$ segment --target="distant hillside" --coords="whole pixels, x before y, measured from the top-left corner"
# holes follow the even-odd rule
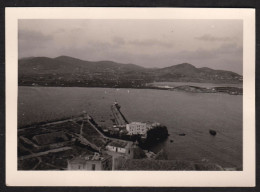
[[[51,59],[53,58],[43,57],[34,57],[30,58],[22,59],[19,60],[19,73],[24,74],[43,74],[56,73],[63,74],[76,72],[80,71],[91,72],[93,73],[98,72],[102,72],[106,71],[111,72],[118,72],[118,73],[131,71],[134,70],[140,70],[140,72],[143,68],[139,66],[131,64],[121,64],[110,61],[103,61],[95,62],[85,61],[78,59],[70,57],[65,56],[61,56]]]
[[[180,64],[164,68],[158,70],[158,79],[161,81],[173,81],[194,82],[214,82],[219,83],[226,82],[224,83],[230,82],[230,83],[234,82],[239,82],[241,78],[243,77],[233,72],[221,70],[215,70],[208,68],[205,67],[201,68],[196,68],[196,67],[192,65],[187,63],[182,63],[184,64]]]
[[[115,87],[143,87],[147,83],[155,81],[201,82],[216,83],[238,83],[242,82],[242,76],[239,75],[233,72],[221,70],[215,70],[208,68],[197,68],[191,64],[185,63],[163,68],[146,68],[132,64],[122,64],[110,61],[100,61],[96,62],[86,61],[66,56],[55,57],[57,58],[39,57],[30,57],[18,60],[19,85],[30,85],[53,86],[80,86]]]

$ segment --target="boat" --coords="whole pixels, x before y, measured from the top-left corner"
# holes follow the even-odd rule
[[[214,130],[209,130],[209,133],[214,136],[218,133]]]

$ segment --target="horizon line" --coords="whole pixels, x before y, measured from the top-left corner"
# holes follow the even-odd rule
[[[23,57],[19,58],[18,56],[18,61],[22,59],[37,58],[44,58],[55,59],[61,57],[66,57],[75,59],[88,62],[94,62],[92,63],[99,62],[112,62],[117,64],[130,65],[136,65],[136,66],[148,69],[162,69],[179,65],[186,64],[190,65],[196,68],[197,69],[207,68],[210,69],[219,71],[223,71],[232,72],[237,74],[241,76],[244,76],[241,74],[233,71],[221,69],[215,69],[208,67],[197,67],[197,66],[190,63],[185,62],[177,64],[169,65],[171,66],[159,67],[150,67],[142,66],[137,64],[131,63],[124,63],[118,62],[111,60],[95,60],[97,61],[90,60],[86,60],[78,58],[71,56],[64,55],[60,55],[60,56],[53,57],[41,56],[31,56]]]

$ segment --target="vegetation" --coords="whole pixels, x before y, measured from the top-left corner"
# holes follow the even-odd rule
[[[135,159],[141,159],[146,158],[146,154],[145,153],[141,148],[137,147],[135,149],[134,147],[133,154],[134,152],[133,157]]]
[[[151,147],[156,144],[163,141],[164,140],[169,136],[167,127],[162,125],[158,125],[160,126],[157,126],[152,129],[151,129],[147,132],[147,136],[146,139],[139,139],[139,143],[142,148],[147,148]]]
[[[158,170],[156,171],[163,170],[209,170],[222,171],[223,169],[222,167],[216,164],[200,163],[196,163],[188,161],[170,160],[159,160],[141,159],[124,159],[126,160],[122,160],[116,168],[119,170]]]
[[[156,81],[199,82],[222,83],[237,83],[242,82],[242,76],[230,71],[216,70],[205,68],[197,68],[190,64],[186,63],[163,68],[145,68],[132,64],[122,64],[109,61],[91,62],[64,56],[54,58],[36,57],[25,59],[19,59],[19,71],[18,82],[20,86],[36,86],[87,87],[106,87],[129,88],[143,88],[147,86],[145,84]]]

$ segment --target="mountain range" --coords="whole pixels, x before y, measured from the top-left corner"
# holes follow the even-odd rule
[[[146,68],[133,64],[123,64],[110,61],[100,61],[96,62],[90,61],[86,61],[71,57],[65,56],[60,56],[55,58],[41,57],[31,57],[19,59],[18,64],[18,77],[19,85],[30,85],[53,86],[70,86],[101,87],[143,87],[148,83],[156,81],[179,82],[192,82],[215,83],[242,83],[242,76],[236,73],[229,71],[211,69],[206,67],[198,68],[188,63],[184,63],[163,68]]]

